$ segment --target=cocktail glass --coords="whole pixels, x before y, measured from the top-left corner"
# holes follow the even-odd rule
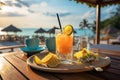
[[[56,52],[58,56],[61,60],[62,63],[68,64],[72,64],[72,60],[73,50],[73,34],[69,35],[64,34],[59,31],[61,30],[56,30]]]

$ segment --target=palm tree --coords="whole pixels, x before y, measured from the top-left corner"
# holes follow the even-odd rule
[[[94,20],[92,29],[95,35],[96,32],[96,21],[95,22]]]
[[[82,23],[81,21],[79,25],[80,29],[83,29],[85,33],[86,36],[85,28],[89,28],[89,25],[88,20],[84,19],[83,19]]]
[[[85,29],[83,28],[88,27],[88,20],[84,19],[83,19],[82,23],[81,21],[79,25],[80,29]]]

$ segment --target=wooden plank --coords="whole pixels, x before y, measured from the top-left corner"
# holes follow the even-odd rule
[[[79,73],[72,73],[64,74],[66,73],[62,74],[55,74],[55,76],[60,78],[62,80],[105,80],[101,77],[102,78],[98,77],[97,77],[93,75],[89,74],[86,72],[81,72]]]
[[[111,62],[114,63],[118,64],[119,66],[120,62],[119,60],[111,59]]]
[[[19,54],[14,54],[14,55],[24,61],[26,61],[28,57],[24,54],[24,52],[19,53],[21,52],[17,53]]]
[[[23,75],[18,72],[20,71],[18,71],[8,62],[2,57],[0,57],[0,73],[3,80],[27,80]]]
[[[115,61],[120,61],[120,57],[116,56],[117,57],[110,56],[111,59]],[[108,54],[108,56],[109,56],[109,55]]]
[[[108,68],[103,71],[110,72],[111,73],[120,75],[120,70],[115,69],[111,68]]]
[[[92,48],[91,50],[95,52],[101,53],[108,54],[116,56],[120,56],[120,51],[112,50],[107,50],[99,48]]]
[[[117,64],[113,63],[109,66],[112,68],[120,70],[120,64]]]
[[[111,73],[112,72],[105,72],[107,71],[100,72],[92,71],[88,73],[91,74],[95,76],[101,77],[105,80],[119,80],[120,79],[120,75]]]
[[[21,71],[21,73],[23,73],[28,79],[33,80],[46,80],[50,79],[55,80],[59,80],[57,78],[53,76],[48,73],[45,73],[39,72],[39,76],[38,73],[36,73],[32,70],[31,69],[26,63],[26,62],[17,57],[13,55],[8,55],[10,56],[5,56],[6,59],[12,63],[10,64],[13,64],[17,69]],[[47,75],[48,76],[43,76],[43,75]]]

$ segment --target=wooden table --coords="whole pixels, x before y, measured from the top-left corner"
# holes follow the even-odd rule
[[[27,56],[25,56],[23,52],[13,52],[9,53],[6,53],[0,54],[0,78],[1,78],[0,80],[119,80],[120,78],[120,53],[116,56],[114,52],[113,53],[114,55],[107,53],[102,53],[108,55],[111,59],[111,64],[109,66],[105,67],[103,72],[99,72],[95,71],[96,70],[86,72],[72,73],[54,73],[39,71],[32,69],[29,65],[28,66],[26,62]]]

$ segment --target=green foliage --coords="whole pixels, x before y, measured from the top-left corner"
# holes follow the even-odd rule
[[[117,9],[116,7],[116,12],[112,12],[113,16],[112,16],[109,18],[101,22],[101,28],[103,28],[111,24],[112,26],[118,29],[120,29],[120,5],[118,5]]]

